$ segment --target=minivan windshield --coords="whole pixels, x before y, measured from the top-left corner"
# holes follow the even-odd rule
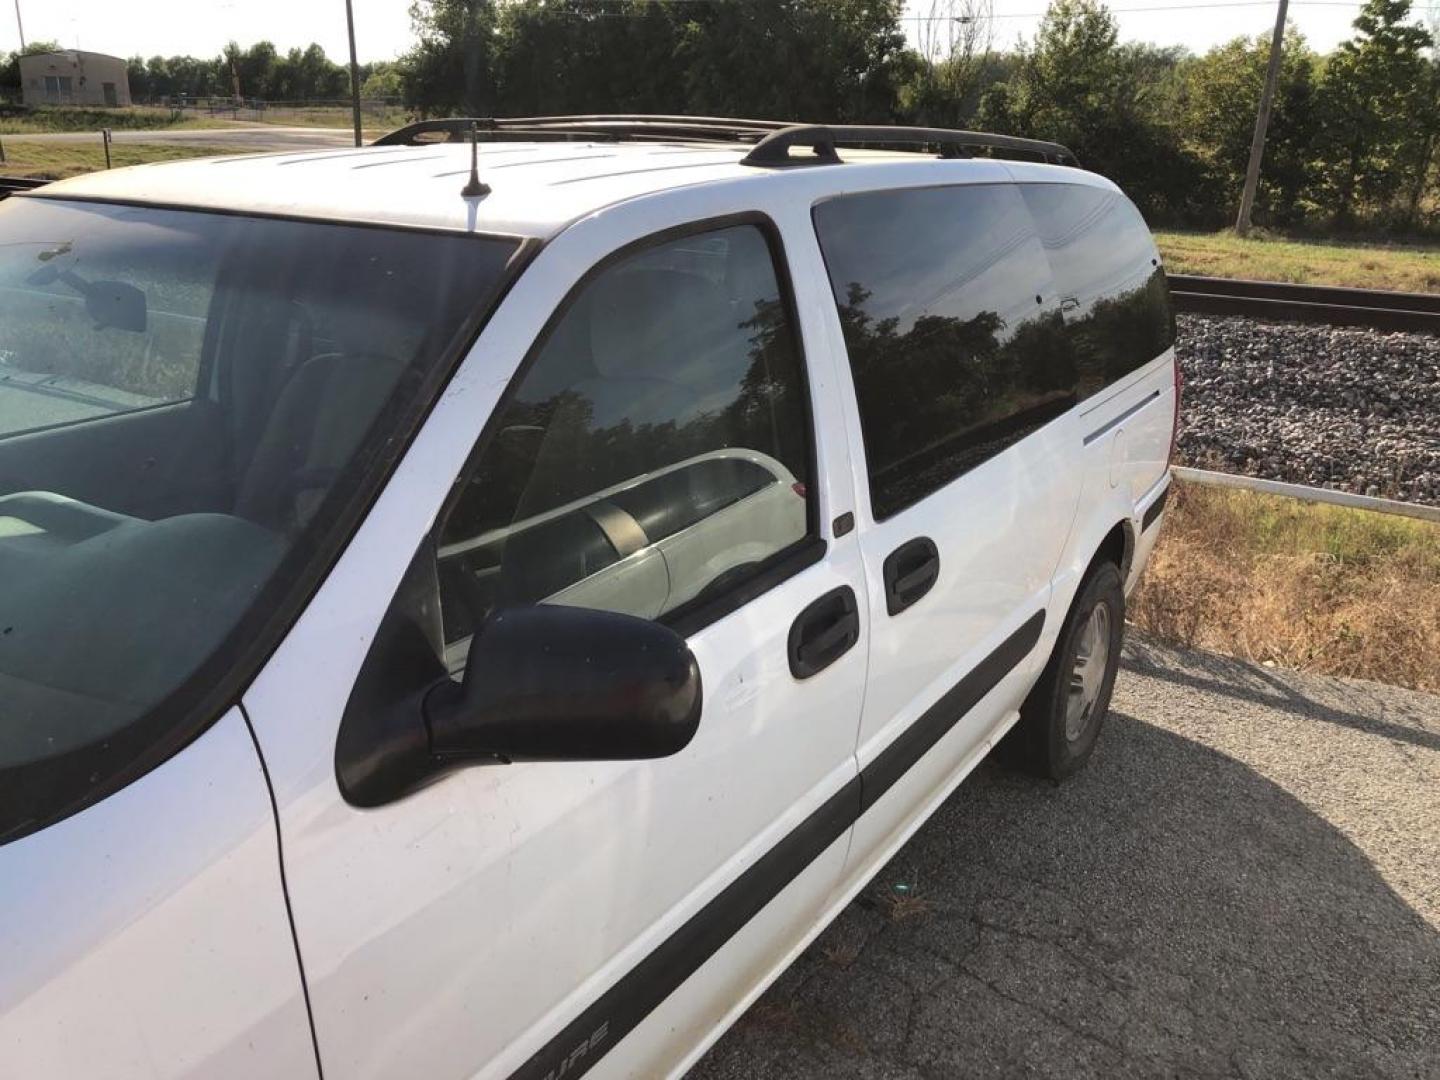
[[[68,811],[196,723],[195,707],[227,679],[244,644],[315,571],[341,516],[420,414],[456,351],[495,296],[516,240],[24,196],[0,202],[0,841]]]

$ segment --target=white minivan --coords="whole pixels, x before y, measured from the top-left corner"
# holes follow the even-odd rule
[[[683,1073],[1002,738],[1014,763],[1057,780],[1085,764],[1109,704],[1129,592],[1156,541],[1179,398],[1172,313],[1156,247],[1132,203],[1053,144],[936,129],[790,127],[737,120],[594,117],[420,122],[364,148],[191,161],[104,172],[23,192],[0,202],[0,1075],[19,1077],[653,1077]]]

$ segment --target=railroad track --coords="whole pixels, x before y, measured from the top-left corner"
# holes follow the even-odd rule
[[[1206,315],[1272,319],[1396,331],[1440,334],[1440,295],[1196,276],[1175,274],[1168,277],[1174,306],[1178,311]]]

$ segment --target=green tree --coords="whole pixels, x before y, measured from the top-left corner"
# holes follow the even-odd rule
[[[400,63],[407,102],[423,112],[468,112],[474,115],[614,111],[686,112],[838,121],[893,118],[910,58],[899,23],[902,0],[747,0],[743,3],[695,3],[678,0],[528,0],[498,6],[489,0],[419,0],[412,11],[419,43]]]
[[[1183,95],[1182,132],[1190,150],[1205,165],[1217,207],[1228,208],[1238,197],[1247,167],[1257,105],[1264,83],[1270,48],[1269,33],[1252,39],[1236,38],[1183,65]],[[1256,219],[1282,225],[1298,223],[1304,212],[1303,202],[1313,173],[1312,160],[1318,125],[1315,100],[1317,59],[1299,32],[1292,28],[1286,34],[1278,83],[1271,114],[1256,205]]]
[[[277,73],[278,53],[273,43],[261,40],[246,50],[241,50],[232,42],[226,47],[225,56],[233,65],[239,81],[239,93],[246,99],[269,99],[277,97],[272,85]]]
[[[588,0],[529,0],[501,8],[497,37],[496,65],[499,94],[505,113],[536,114],[607,112],[676,112],[686,91],[676,54],[681,29],[672,5],[638,0],[623,0],[598,6]]]
[[[980,123],[989,130],[1062,142],[1075,152],[1083,165],[1115,179],[1151,218],[1183,219],[1196,213],[1195,160],[1182,146],[1176,129],[1165,119],[1172,114],[1179,52],[1147,46],[1119,44],[1117,22],[1106,7],[1092,0],[1056,0],[1049,7],[1033,42],[1022,46],[1011,77],[990,87],[981,100]]]
[[[150,100],[156,96],[152,83],[146,59],[140,56],[133,56],[126,61],[127,75],[132,100],[137,102]]]
[[[397,65],[385,61],[372,64],[362,84],[362,97],[366,99],[399,99],[403,93],[403,82],[401,72]]]
[[[1411,173],[1404,211],[1405,221],[1410,224],[1419,224],[1424,194],[1435,182],[1434,172],[1437,148],[1440,144],[1440,8],[1431,7],[1429,21],[1430,42],[1428,69],[1419,99],[1417,118],[1421,131],[1410,168]]]
[[[400,62],[407,103],[423,114],[447,113],[479,116],[502,114],[496,103],[495,50],[497,15],[494,0],[416,0],[410,11],[418,43]]]
[[[917,46],[913,75],[901,89],[901,110],[907,120],[924,126],[961,127],[977,110],[981,88],[991,72],[993,29],[992,0],[929,0],[928,9],[921,5],[917,23]]]
[[[899,109],[899,89],[911,73],[914,56],[906,47],[901,21],[903,0],[748,0],[744,3],[684,4],[688,18],[680,49],[686,75],[688,109],[697,113],[834,122],[893,120]]]
[[[1411,0],[1369,0],[1353,24],[1357,35],[1341,44],[1325,65],[1318,95],[1321,115],[1320,158],[1327,206],[1337,223],[1350,225],[1361,207],[1384,213],[1414,184],[1427,127],[1433,129],[1433,117],[1427,117],[1431,68],[1424,51],[1433,42],[1427,30],[1410,22]]]

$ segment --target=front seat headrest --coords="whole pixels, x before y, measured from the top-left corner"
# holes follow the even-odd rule
[[[605,275],[594,283],[589,296],[591,353],[596,370],[602,378],[673,378],[676,368],[711,349],[735,329],[736,323],[724,288],[700,276],[672,269],[634,268]]]

